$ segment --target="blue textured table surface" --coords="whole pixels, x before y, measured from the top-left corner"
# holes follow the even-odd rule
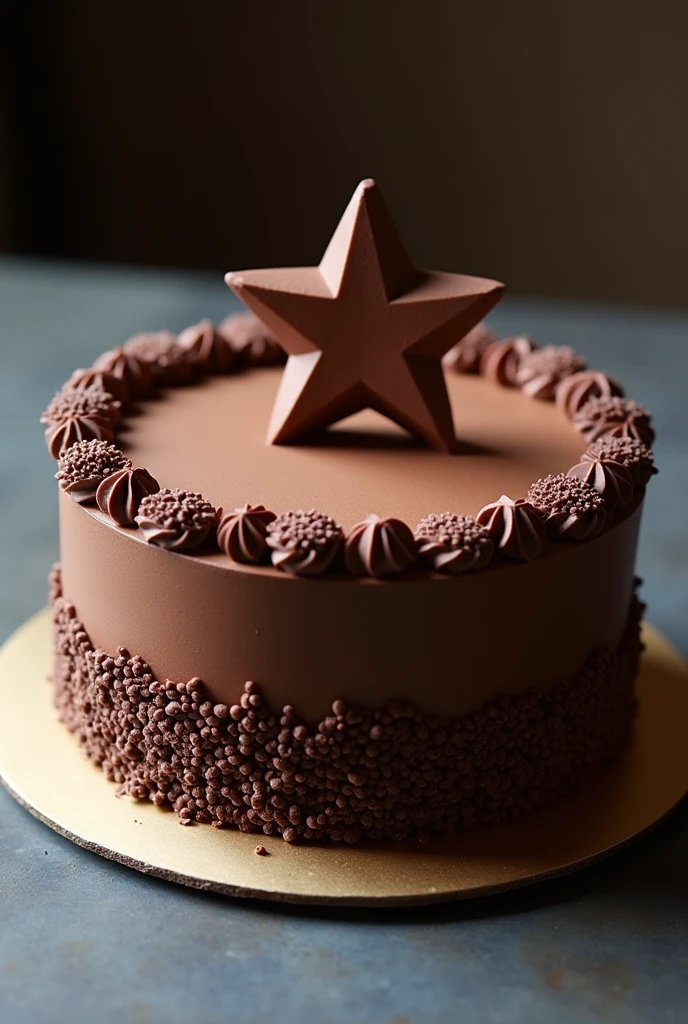
[[[688,816],[685,809],[635,848],[578,875],[501,897],[430,909],[388,912],[332,912],[229,900],[152,880],[83,851],[39,823],[0,790],[0,1018],[15,1024],[176,1022],[260,1024],[275,1014],[282,1024],[308,1019],[319,1024],[455,1024],[581,1024],[685,1021],[688,1009]],[[0,640],[45,602],[45,574],[57,555],[55,469],[44,448],[38,415],[75,366],[88,365],[98,353],[145,327],[178,329],[205,316],[220,320],[234,305],[219,277],[20,262],[0,263],[0,497],[3,557],[0,591]],[[499,333],[527,332],[543,342],[572,345],[625,384],[628,393],[653,409],[659,437],[656,448],[661,473],[649,490],[639,567],[652,621],[688,654],[688,547],[686,543],[688,316],[660,312],[506,299],[490,320]]]

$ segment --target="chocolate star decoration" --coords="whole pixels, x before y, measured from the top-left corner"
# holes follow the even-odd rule
[[[456,274],[413,269],[374,180],[364,180],[356,189],[318,267],[249,270],[225,275],[227,284],[272,331],[289,356],[277,395],[268,432],[269,444],[293,442],[368,407],[380,412],[432,447],[452,452],[455,442],[452,414],[441,364],[442,356],[496,304],[505,289],[499,282]]]

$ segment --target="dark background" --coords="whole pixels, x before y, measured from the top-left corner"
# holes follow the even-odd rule
[[[218,269],[316,261],[356,182],[367,175],[378,179],[417,263],[502,278],[515,293],[688,305],[686,242],[688,235],[688,4],[683,0],[501,0],[467,3],[457,0],[292,0],[288,2],[213,0],[16,0],[1,16],[4,53],[0,91],[0,249],[17,252]]]

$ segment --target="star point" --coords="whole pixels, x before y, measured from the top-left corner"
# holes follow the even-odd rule
[[[375,409],[436,449],[450,452],[456,447],[452,415],[440,358],[494,306],[505,290],[499,282],[462,275],[415,270],[412,265],[374,180],[366,179],[358,185],[318,266],[227,273],[225,282],[272,331],[289,356],[278,391],[268,433],[268,443],[288,444],[366,408]]]

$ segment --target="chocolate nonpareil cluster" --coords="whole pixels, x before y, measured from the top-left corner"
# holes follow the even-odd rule
[[[554,539],[583,540],[596,536],[603,529],[606,517],[606,507],[604,498],[592,485],[577,477],[564,474],[547,476],[533,484],[526,495],[526,499],[540,514],[548,532]]]
[[[272,553],[272,561],[275,566],[291,574],[303,576],[318,576],[328,569],[340,552],[344,540],[342,529],[333,518],[312,509],[285,512],[275,518],[267,527],[266,542]]]
[[[638,486],[645,486],[653,475],[657,473],[652,452],[646,444],[632,437],[606,437],[592,443],[582,459],[598,460],[623,466],[628,470]]]
[[[45,435],[49,451],[53,458],[57,459],[62,451],[81,441],[96,440],[110,442],[114,439],[115,426],[120,416],[120,402],[109,393],[98,387],[94,386],[82,389],[66,387],[56,394],[41,417],[41,421],[46,427]]]
[[[581,407],[574,417],[574,424],[589,442],[593,442],[601,438],[628,438],[648,445],[652,444],[655,435],[651,425],[651,418],[649,412],[633,400],[619,397],[592,398]]]
[[[88,440],[78,442],[63,451],[58,461],[58,470],[56,477],[61,487],[77,501],[83,503],[94,501],[99,484],[106,478],[123,469],[130,467],[131,463],[117,447],[102,440]]]
[[[486,568],[492,557],[495,546],[488,530],[471,517],[449,513],[427,515],[416,527],[415,534],[420,557],[436,571],[454,575]]]
[[[139,506],[136,522],[147,542],[170,551],[188,551],[199,547],[216,527],[221,514],[198,493],[164,488],[143,498]]]

